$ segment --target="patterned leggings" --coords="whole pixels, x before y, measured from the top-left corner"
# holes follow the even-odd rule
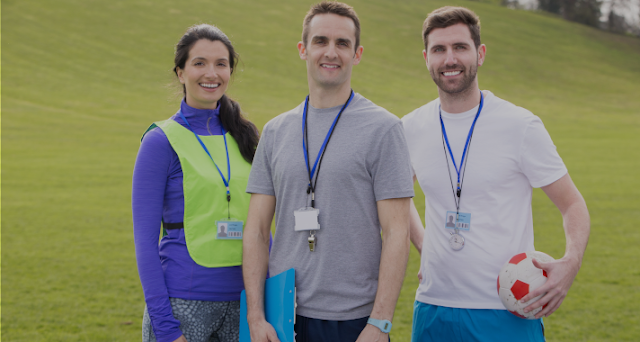
[[[239,339],[239,327],[240,305],[239,301],[212,302],[208,301],[188,300],[178,298],[170,298],[173,314],[176,319],[181,322],[180,328],[188,342],[237,342]],[[149,315],[145,306],[142,327],[142,342],[156,342]]]

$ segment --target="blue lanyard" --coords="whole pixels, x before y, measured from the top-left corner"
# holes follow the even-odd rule
[[[314,207],[314,200],[315,186],[317,183],[318,176],[316,175],[315,183],[311,182],[316,171],[316,167],[318,167],[318,175],[322,156],[331,137],[335,127],[344,110],[347,108],[354,96],[352,89],[350,95],[350,96],[340,111],[335,118],[325,138],[316,158],[313,168],[310,168],[306,138],[307,134],[306,121],[308,108],[309,96],[306,97],[302,120],[303,142],[303,150],[309,177],[309,183],[307,193],[312,193],[312,203],[311,207]]]
[[[179,113],[182,119],[187,125],[190,131],[192,131],[204,150],[210,158],[220,175],[226,188],[227,194],[227,201],[230,202],[230,192],[229,188],[230,176],[230,168],[229,155],[227,143],[225,134],[227,134],[222,126],[221,127],[222,134],[225,143],[225,147],[227,160],[227,165],[228,179],[226,179],[221,171],[213,159],[210,153],[204,143],[191,127],[186,118],[180,110]]]
[[[444,123],[443,123],[441,111],[441,107],[439,105],[439,113],[442,131],[443,136],[445,141],[455,169],[457,174],[457,196],[459,199],[461,192],[461,176],[462,164],[465,163],[465,170],[466,168],[465,157],[474,129],[477,120],[482,110],[483,106],[483,95],[481,91],[481,99],[478,110],[470,129],[468,134],[460,163],[460,169],[456,164],[455,159],[450,146],[447,135]]]

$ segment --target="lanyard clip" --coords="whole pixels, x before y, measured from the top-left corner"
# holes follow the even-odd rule
[[[230,195],[230,191],[228,186],[226,187],[227,191],[227,201],[230,202],[230,197],[231,199]]]

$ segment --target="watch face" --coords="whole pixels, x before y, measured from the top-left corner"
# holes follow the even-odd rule
[[[369,319],[367,323],[372,325],[380,329],[383,333],[387,333],[390,332],[392,325],[391,321],[385,320],[381,320],[370,318]]]
[[[465,242],[465,240],[463,236],[457,233],[455,233],[450,237],[449,242],[450,246],[453,250],[457,251],[461,250],[464,246]]]

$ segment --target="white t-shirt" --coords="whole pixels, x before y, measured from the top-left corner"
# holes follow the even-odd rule
[[[448,172],[439,114],[440,101],[437,99],[417,109],[402,119],[414,172],[425,195],[425,230],[421,260],[422,281],[417,291],[416,300],[430,304],[449,307],[477,309],[504,309],[496,290],[497,278],[500,268],[515,254],[534,249],[533,223],[531,205],[532,187],[541,187],[551,184],[566,174],[567,170],[541,120],[527,110],[500,99],[488,91],[484,91],[484,104],[467,151],[467,164],[462,184],[460,212],[471,214],[470,230],[459,230],[465,241],[465,246],[457,252],[450,247],[449,240],[454,230],[445,228],[447,211],[456,212],[453,190],[456,186],[457,174],[447,150],[450,173]],[[441,113],[455,161],[459,167],[466,139],[477,111],[478,107],[467,112],[455,114]]]

